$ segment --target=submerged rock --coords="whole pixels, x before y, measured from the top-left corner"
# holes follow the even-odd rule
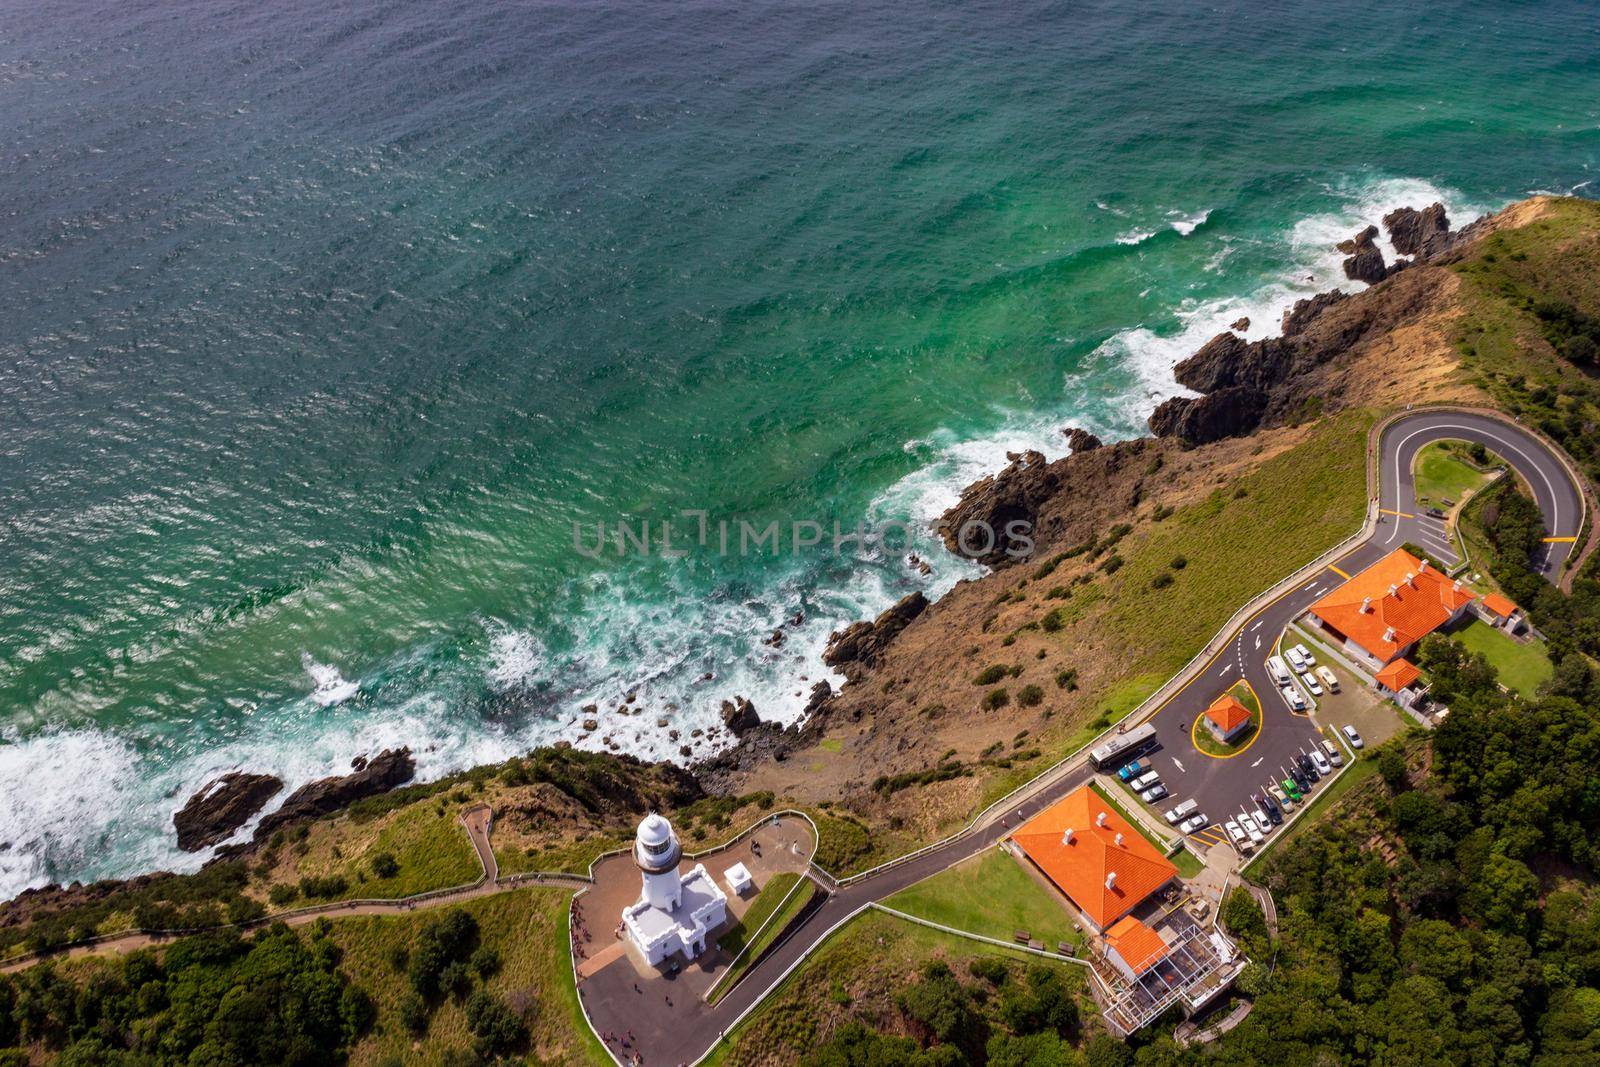
[[[283,788],[283,782],[274,775],[237,772],[228,773],[207,783],[173,816],[178,846],[185,851],[197,851],[224,840],[246,823],[275,795]]]

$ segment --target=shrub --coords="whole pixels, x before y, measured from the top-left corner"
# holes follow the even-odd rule
[[[1169,566],[1175,570],[1180,570],[1186,567],[1187,563],[1186,557],[1180,554],[1174,557],[1170,562]]]
[[[1055,684],[1060,688],[1070,692],[1077,691],[1077,670],[1072,668],[1059,670],[1055,676]]]
[[[1006,706],[1010,701],[1009,691],[1003,686],[990,691],[985,697],[983,704],[986,709],[993,710]]]
[[[297,899],[300,894],[300,887],[292,883],[274,884],[268,891],[269,900],[274,906],[283,907]]]
[[[1010,972],[1009,967],[1001,960],[995,957],[980,957],[972,960],[969,964],[969,971],[973,976],[981,979],[994,986],[999,986],[1006,980]]]
[[[1159,574],[1152,580],[1151,585],[1152,589],[1160,589],[1165,588],[1174,584],[1173,576],[1170,573],[1164,572]]]
[[[1034,707],[1043,702],[1044,692],[1040,686],[1033,684],[1025,685],[1019,692],[1017,698],[1019,704],[1024,707]]]
[[[299,884],[300,892],[307,898],[323,898],[337,896],[347,891],[349,882],[342,876],[336,874],[321,877],[309,875],[301,878]]]
[[[402,1025],[412,1034],[420,1036],[426,1031],[429,1019],[428,1005],[416,991],[408,991],[402,994],[397,1006],[397,1016]]]
[[[382,879],[392,878],[399,873],[400,866],[393,855],[388,852],[381,852],[372,857],[369,865],[372,872],[377,878]]]
[[[483,979],[487,979],[499,972],[502,966],[502,960],[499,952],[491,946],[482,944],[472,955],[470,959],[471,968]]]
[[[1009,670],[1005,665],[993,664],[983,669],[974,679],[974,684],[981,686],[991,685],[1007,676]]]
[[[527,1039],[527,1027],[500,998],[485,990],[478,990],[467,1001],[465,1012],[468,1024],[475,1038],[475,1048],[482,1059],[512,1051]]]
[[[1040,621],[1040,626],[1045,632],[1054,633],[1063,629],[1065,624],[1064,613],[1061,608],[1056,608],[1044,615]]]

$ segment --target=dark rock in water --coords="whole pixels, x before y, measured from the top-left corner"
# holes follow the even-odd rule
[[[1330,290],[1311,297],[1299,300],[1284,314],[1281,322],[1282,334],[1285,339],[1304,333],[1314,320],[1330,308],[1346,299],[1348,295],[1339,290]]]
[[[1231,330],[1242,332],[1248,330],[1251,324],[1251,319],[1247,316],[1240,318],[1230,325]]]
[[[1435,203],[1421,211],[1408,207],[1399,208],[1383,217],[1383,223],[1397,252],[1403,255],[1413,255],[1424,261],[1449,250],[1454,242],[1445,208],[1441,203]]]
[[[882,613],[872,622],[858,621],[842,631],[833,632],[823,656],[824,662],[830,666],[841,667],[848,676],[856,665],[871,665],[901,631],[927,609],[929,602],[921,590],[910,594]],[[818,689],[813,686],[813,701]]]
[[[256,830],[256,839],[260,839],[287,823],[339,810],[362,798],[388,791],[410,780],[415,774],[415,761],[408,747],[395,750],[386,750],[371,758],[363,769],[350,775],[329,777],[306,784],[290,795],[279,809],[263,819]]]
[[[1337,248],[1348,255],[1342,265],[1347,277],[1370,284],[1376,284],[1384,279],[1388,272],[1381,252],[1373,242],[1378,233],[1377,227],[1369,225],[1352,239],[1339,243]]]
[[[1062,431],[1067,438],[1069,448],[1075,454],[1090,451],[1102,447],[1103,442],[1095,435],[1079,428],[1066,428]]]
[[[197,851],[223,840],[246,823],[275,795],[283,788],[283,782],[273,775],[230,772],[206,784],[172,817],[179,847],[186,851]]]
[[[1250,432],[1258,425],[1266,402],[1266,395],[1259,390],[1246,386],[1228,386],[1197,398],[1177,397],[1164,402],[1149,418],[1149,427],[1156,436],[1177,437],[1189,444],[1203,444]]]
[[[1021,453],[1010,453],[1008,467],[965,488],[958,504],[945,512],[936,528],[950,552],[992,567],[1002,567],[1026,559],[1028,546],[1016,536],[1016,531],[1029,532],[1037,522],[1040,506],[1059,492],[1064,472],[1034,449]]]
[[[721,707],[722,720],[726,728],[737,737],[742,735],[761,725],[761,720],[752,702],[741,695],[730,701],[724,700]]]
[[[351,760],[351,769],[354,771],[362,771],[367,765],[368,761],[366,755],[358,755]]]

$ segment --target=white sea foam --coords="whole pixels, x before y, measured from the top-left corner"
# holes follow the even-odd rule
[[[324,708],[341,703],[355,695],[359,690],[359,683],[346,680],[335,666],[319,663],[307,653],[302,653],[301,661],[304,669],[311,679],[314,687],[308,698]]]
[[[1206,209],[1188,214],[1174,211],[1168,213],[1172,220],[1170,224],[1172,229],[1184,236],[1188,236],[1207,221],[1210,215],[1210,209]]]
[[[1119,234],[1115,239],[1118,244],[1127,245],[1137,245],[1154,236],[1157,231],[1153,230],[1134,228]]]
[[[536,637],[524,631],[509,629],[492,630],[489,664],[486,673],[491,685],[502,690],[530,682],[544,663],[544,649]]]

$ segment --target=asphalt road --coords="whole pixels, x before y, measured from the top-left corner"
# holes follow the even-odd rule
[[[1444,534],[1443,524],[1421,513],[1415,506],[1411,464],[1418,449],[1436,440],[1455,439],[1481,443],[1504,459],[1530,485],[1546,523],[1548,537],[1576,537],[1582,521],[1582,499],[1563,464],[1543,441],[1516,425],[1483,415],[1422,410],[1393,421],[1379,441],[1379,523],[1371,537],[1328,568],[1311,575],[1243,622],[1229,643],[1202,672],[1145,720],[1157,724],[1159,748],[1150,756],[1174,792],[1163,808],[1192,795],[1218,821],[1229,817],[1319,735],[1311,717],[1293,713],[1266,670],[1266,659],[1286,625],[1346,578],[1411,540],[1453,563],[1457,558]],[[866,907],[994,845],[1019,824],[1091,779],[1095,772],[1085,763],[1046,783],[1015,810],[929,852],[854,883],[835,889],[818,909],[714,1007],[697,1000],[682,1004],[681,1025],[643,1042],[649,1064],[693,1063],[706,1054],[742,1014],[769,994],[825,938]],[[1240,679],[1248,680],[1262,702],[1263,721],[1255,741],[1239,755],[1218,759],[1199,752],[1190,741],[1190,727],[1215,697]],[[1552,580],[1576,545],[1569,542],[1548,543],[1537,565]]]

